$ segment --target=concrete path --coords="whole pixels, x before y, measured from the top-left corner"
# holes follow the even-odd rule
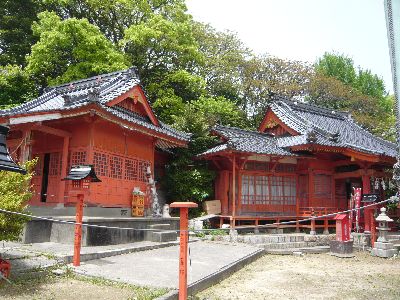
[[[49,242],[42,243],[28,244],[13,242],[0,242],[0,258],[10,261],[12,269],[12,274],[16,275],[20,273],[27,272],[40,268],[46,268],[61,263],[68,263],[72,262],[73,252],[73,245]],[[158,243],[147,241],[133,243],[103,246],[81,247],[81,261],[96,259],[140,251],[147,251],[153,249],[174,246],[179,244],[179,241],[175,242]]]
[[[90,276],[100,277],[132,284],[156,287],[177,288],[178,284],[178,268],[179,246],[171,246],[171,247],[127,254],[83,262],[80,267],[75,269],[78,273]],[[257,252],[261,252],[259,248],[250,245],[242,244],[232,244],[217,242],[198,241],[190,244],[190,256],[191,266],[189,266],[188,283],[191,284],[216,272],[232,264],[237,261]]]

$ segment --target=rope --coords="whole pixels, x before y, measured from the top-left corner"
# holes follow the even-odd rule
[[[277,222],[269,224],[254,226],[236,226],[235,229],[263,228],[268,227],[275,227],[281,225],[286,225],[299,223],[313,220],[322,219],[335,216],[341,214],[349,213],[350,212],[364,209],[370,207],[376,206],[385,203],[390,202],[394,203],[399,202],[399,198],[395,196],[388,199],[378,202],[360,207],[338,212],[328,214],[320,216],[314,216],[298,220],[289,221],[281,222]],[[49,221],[57,223],[73,225],[80,225],[86,227],[101,228],[121,230],[145,231],[147,232],[158,231],[156,232],[165,231],[172,231],[169,229],[140,229],[128,227],[123,227],[100,225],[84,223],[79,223],[71,221],[62,220],[38,216],[31,215],[24,213],[11,211],[3,209],[0,209],[0,212],[27,217],[30,218],[42,220]],[[209,232],[217,230],[223,230],[228,231],[233,228],[220,228],[218,229],[203,229],[195,230],[197,232]],[[185,231],[189,232],[194,230],[185,230]],[[176,230],[177,232],[181,232],[181,230]]]

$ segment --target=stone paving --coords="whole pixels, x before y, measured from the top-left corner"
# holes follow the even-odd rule
[[[29,244],[25,244],[16,242],[0,242],[0,257],[11,262],[12,274],[17,274],[40,268],[47,268],[62,263],[67,263],[71,262],[73,254],[73,245],[50,242]],[[89,259],[117,255],[125,253],[179,244],[178,242],[172,243],[156,243],[147,241],[134,243],[114,245],[83,247],[81,249],[81,257],[84,261],[84,258]]]
[[[137,285],[171,288],[177,288],[178,284],[178,269],[179,245],[166,248],[133,253],[84,262],[75,270],[81,274],[109,279]],[[198,241],[190,244],[190,254],[188,270],[188,285],[212,274],[233,263],[238,260],[260,251],[258,247],[239,243],[233,244],[218,242]]]
[[[82,258],[85,254],[110,252],[113,256],[81,262],[81,266],[73,269],[78,273],[89,276],[98,277],[138,285],[169,288],[178,288],[178,269],[179,247],[177,242],[169,243],[139,242],[131,244],[90,247],[82,247]],[[190,249],[188,283],[193,283],[219,271],[248,256],[259,252],[260,248],[250,245],[239,243],[214,242],[193,240],[188,244]],[[18,274],[65,263],[65,256],[71,257],[73,249],[72,245],[61,244],[48,242],[49,243],[28,244],[0,242],[0,256],[10,261],[12,267],[11,271],[14,276]],[[122,249],[127,249],[134,253],[118,255]]]

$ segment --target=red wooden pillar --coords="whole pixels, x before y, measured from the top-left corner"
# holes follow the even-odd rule
[[[308,191],[309,201],[309,206],[312,207],[313,207],[314,204],[313,200],[314,196],[314,179],[315,175],[313,169],[309,169],[309,177],[308,175],[309,181]]]
[[[80,255],[81,245],[82,233],[82,229],[83,209],[83,203],[84,195],[82,194],[78,194],[77,196],[76,211],[76,221],[75,230],[74,250],[73,263],[74,266],[80,266]]]
[[[233,223],[233,227],[235,227],[236,206],[236,157],[237,156],[233,155],[232,164],[232,211]]]
[[[371,231],[371,217],[373,216],[374,208],[366,208],[364,211],[364,231],[372,232]],[[370,185],[370,177],[367,175],[363,175],[362,178],[362,194],[367,194],[371,192]]]
[[[180,208],[180,247],[179,270],[179,300],[187,300],[187,271],[188,249],[188,208],[195,208],[199,206],[195,203],[191,202],[174,202],[169,206],[172,208]]]
[[[67,176],[68,160],[69,138],[70,139],[69,137],[64,137],[63,140],[63,148],[61,162],[61,178],[65,178]],[[59,202],[64,203],[66,202],[65,193],[66,186],[67,182],[65,181],[61,181],[59,185],[59,195],[60,199]]]

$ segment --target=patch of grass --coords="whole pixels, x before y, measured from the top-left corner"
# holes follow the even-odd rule
[[[54,295],[49,298],[48,290],[46,296],[42,294],[42,290],[47,290],[52,287],[51,286],[64,281],[67,284],[80,281],[86,283],[90,287],[102,287],[106,287],[128,291],[129,297],[128,299],[137,300],[147,300],[154,299],[167,293],[168,289],[144,287],[108,280],[96,277],[89,277],[75,274],[70,266],[64,266],[66,272],[62,275],[56,275],[51,272],[56,268],[45,269],[38,268],[31,272],[11,279],[13,284],[9,284],[4,281],[0,281],[0,295],[7,299],[57,299],[57,289],[51,290],[49,294]],[[73,289],[73,284],[71,286]]]
[[[163,295],[169,291],[169,289],[163,288],[154,288],[138,286],[126,283],[119,282],[106,279],[98,277],[85,276],[70,272],[66,271],[65,277],[89,283],[95,285],[99,286],[103,286],[114,287],[120,289],[127,289],[132,291],[133,295],[132,300],[147,300],[154,299]]]

